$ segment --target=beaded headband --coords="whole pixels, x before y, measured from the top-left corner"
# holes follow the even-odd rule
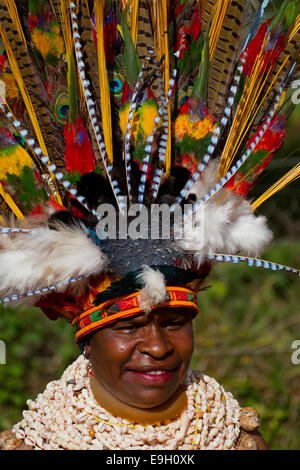
[[[83,313],[74,318],[72,324],[76,337],[77,341],[90,333],[119,320],[136,316],[144,312],[139,303],[139,299],[141,291],[115,299],[108,300],[102,304]],[[161,308],[176,308],[180,307],[192,309],[196,314],[198,313],[197,298],[197,293],[193,290],[182,287],[170,287],[166,288],[168,294],[167,296],[168,300],[152,307],[151,310],[155,310]]]

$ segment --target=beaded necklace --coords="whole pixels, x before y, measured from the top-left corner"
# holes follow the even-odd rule
[[[23,412],[23,420],[17,424],[13,428],[17,438],[24,440],[26,444],[39,449],[50,450],[55,449],[78,450],[167,450],[220,449],[234,449],[240,430],[239,420],[240,414],[240,408],[237,402],[230,393],[225,392],[223,388],[216,380],[196,371],[189,369],[184,382],[187,396],[187,405],[186,409],[179,418],[166,424],[142,426],[114,416],[109,413],[96,402],[90,389],[89,376],[89,361],[81,356],[67,368],[60,380],[51,382],[47,386],[45,392],[38,395],[36,401],[28,400],[29,410]]]

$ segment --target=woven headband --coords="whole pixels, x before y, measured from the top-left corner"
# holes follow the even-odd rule
[[[90,309],[74,318],[72,324],[76,337],[77,341],[93,331],[94,331],[119,320],[138,315],[144,311],[139,305],[138,299],[141,291],[139,291],[132,294],[115,299],[109,300],[96,307]],[[198,313],[197,298],[197,293],[193,290],[181,287],[172,287],[168,286],[166,289],[168,293],[169,298],[166,302],[153,306],[152,310],[165,307],[172,308],[181,307],[193,309],[196,315]]]

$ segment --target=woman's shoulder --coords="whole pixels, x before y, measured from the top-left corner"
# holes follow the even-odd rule
[[[256,409],[252,407],[249,407],[241,409],[239,421],[240,425],[240,434],[235,447],[236,450],[269,450],[268,446],[261,435],[258,430],[260,425],[260,418],[258,413]]]
[[[12,430],[8,430],[6,431],[0,432],[0,450],[30,450],[34,449],[32,447],[25,444],[23,440],[18,439]]]

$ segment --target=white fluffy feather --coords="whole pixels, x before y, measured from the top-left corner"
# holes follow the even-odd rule
[[[165,283],[165,279],[162,273],[149,267],[145,265],[142,267],[143,271],[139,274],[138,279],[142,282],[143,288],[139,297],[139,304],[142,309],[147,313],[151,311],[151,307],[160,303],[164,302],[167,296],[167,292]]]
[[[18,234],[12,237],[5,235],[0,235],[0,298],[17,294],[21,296],[30,291],[60,283],[64,283],[74,277],[97,275],[104,271],[108,262],[107,258],[88,236],[86,229],[82,226],[75,227],[58,226],[56,230],[51,230],[47,227],[35,228],[33,234]],[[79,293],[83,285],[79,282],[72,285],[72,290]],[[62,287],[61,290],[67,289]]]
[[[241,251],[245,255],[257,257],[261,254],[272,240],[272,233],[267,226],[266,218],[261,216],[257,217],[253,214],[250,203],[234,192],[227,193],[225,189],[219,191],[216,195],[198,208],[193,217],[186,222],[183,229],[183,237],[179,244],[181,248],[187,251],[195,251],[201,254],[219,253],[230,254],[235,254]],[[213,187],[216,182],[216,178],[217,162],[212,162],[199,180],[193,187],[190,193],[196,195],[197,201],[201,198]]]

